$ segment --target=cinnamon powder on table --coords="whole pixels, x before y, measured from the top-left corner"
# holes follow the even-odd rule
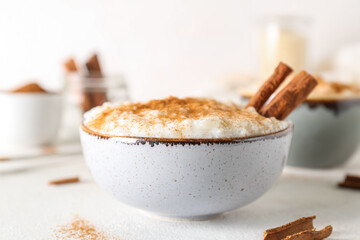
[[[114,238],[116,237],[109,236],[102,231],[98,229],[92,224],[88,221],[77,216],[75,216],[71,222],[65,225],[62,225],[58,226],[54,233],[56,239],[60,239],[64,240],[68,239],[77,240],[85,240],[83,239],[90,240],[119,240],[119,238]]]
[[[35,83],[29,83],[11,91],[9,92],[14,93],[49,93],[49,92],[42,88],[39,84]]]

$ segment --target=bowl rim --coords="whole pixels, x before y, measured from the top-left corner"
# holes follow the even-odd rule
[[[286,136],[293,132],[294,127],[294,123],[290,120],[284,120],[289,124],[285,129],[272,133],[265,134],[256,136],[236,138],[202,138],[204,139],[198,138],[158,138],[144,137],[122,136],[112,136],[106,135],[99,133],[93,131],[88,128],[82,123],[79,130],[90,136],[96,137],[99,139],[109,140],[112,139],[116,141],[124,142],[129,143],[139,143],[146,144],[144,143],[157,144],[161,143],[168,144],[198,144],[196,145],[205,144],[218,144],[233,143],[250,142],[262,140],[278,138]]]

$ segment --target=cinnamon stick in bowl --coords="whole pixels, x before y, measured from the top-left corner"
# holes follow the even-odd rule
[[[303,102],[315,87],[317,84],[317,80],[311,75],[304,71],[302,71],[295,76],[291,82],[278,93],[267,105],[263,106],[260,110],[260,114],[266,117],[274,117],[279,120],[283,120],[299,105]]]
[[[269,98],[275,91],[285,79],[293,70],[287,65],[281,62],[279,64],[274,71],[274,72],[264,83],[257,92],[250,100],[247,106],[248,107],[254,107],[257,112],[259,112],[259,111]]]

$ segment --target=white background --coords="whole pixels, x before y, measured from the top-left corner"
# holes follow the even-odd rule
[[[137,0],[63,0],[59,1],[39,0],[28,1],[24,0],[7,1],[1,0],[0,5],[0,61],[1,71],[0,86],[4,88],[16,85],[28,79],[38,79],[45,85],[51,87],[60,86],[63,80],[62,62],[71,55],[82,61],[94,51],[98,51],[108,73],[124,73],[130,85],[133,99],[141,99],[166,96],[171,94],[188,95],[215,84],[230,75],[240,73],[254,73],[257,67],[256,46],[256,21],[260,16],[276,14],[295,14],[309,16],[312,20],[309,62],[310,69],[318,68],[325,64],[331,55],[343,46],[360,41],[360,1],[354,0],[296,0],[292,1],[280,0],[267,1],[263,0],[246,1],[242,0],[184,0],[180,1],[166,0],[141,1]]]

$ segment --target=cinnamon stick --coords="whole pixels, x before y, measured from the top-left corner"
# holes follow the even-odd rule
[[[327,226],[320,231],[316,231],[315,229],[303,231],[286,237],[281,240],[321,240],[330,236],[332,232],[333,229],[331,225]]]
[[[88,71],[90,77],[102,77],[102,71],[98,58],[97,54],[93,54],[90,58],[85,64]]]
[[[98,58],[97,54],[94,54],[86,63],[86,67],[88,71],[89,75],[89,77],[99,82],[100,85],[103,80],[102,78],[103,76],[102,71]],[[105,89],[99,89],[99,87],[95,87],[94,89],[91,89],[91,97],[93,105],[92,107],[98,106],[103,104],[103,103],[107,101],[106,91],[103,90]]]
[[[287,65],[281,62],[279,64],[274,71],[274,72],[263,84],[257,92],[250,100],[247,106],[248,107],[253,107],[258,111],[259,111],[269,98],[275,91],[285,79],[293,70]]]
[[[79,182],[79,178],[77,177],[72,177],[74,178],[69,178],[54,180],[49,182],[50,185],[59,185],[73,183]]]
[[[358,189],[360,190],[360,176],[348,175],[346,175],[345,180],[341,183],[338,184],[339,187],[347,188]]]
[[[94,105],[92,102],[91,95],[91,94],[87,92],[83,85],[82,78],[79,73],[79,69],[74,59],[72,58],[71,58],[64,62],[64,66],[67,73],[69,74],[73,73],[77,73],[80,80],[79,84],[76,84],[76,90],[81,92],[79,93],[81,96],[80,104],[83,112],[85,112],[91,109]]]
[[[267,105],[263,106],[260,110],[260,114],[266,117],[274,117],[280,120],[284,120],[297,106],[303,102],[315,87],[317,84],[317,82],[313,76],[304,71],[302,71],[295,76],[291,82],[280,91]]]
[[[313,216],[310,216],[312,217],[305,217],[301,218],[282,226],[275,228],[266,230],[264,233],[264,239],[262,240],[277,240],[285,238],[290,235],[292,235],[301,232],[314,229],[313,222],[313,220],[317,217]]]
[[[72,58],[68,59],[66,62],[65,60],[64,66],[66,71],[70,73],[71,72],[78,72],[78,68],[77,67],[74,59]]]

